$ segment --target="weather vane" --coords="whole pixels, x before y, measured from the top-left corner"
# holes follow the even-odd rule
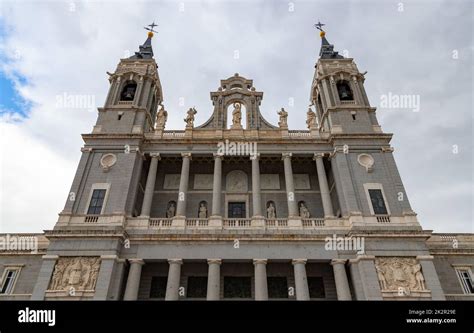
[[[315,27],[319,30],[323,32],[324,30],[321,28],[326,25],[322,23],[318,20],[318,23],[313,26]]]
[[[149,31],[153,33],[157,33],[158,32],[154,30],[154,27],[158,26],[158,25],[154,23],[154,20],[152,24],[150,24],[146,27],[144,27],[144,29]]]

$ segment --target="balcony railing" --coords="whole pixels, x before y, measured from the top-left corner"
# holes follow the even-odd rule
[[[185,135],[185,131],[180,130],[176,130],[174,131],[167,131],[163,132],[163,137],[166,138],[184,137]]]
[[[377,222],[380,223],[388,223],[392,222],[390,220],[390,216],[388,215],[376,215]]]
[[[209,223],[208,219],[204,218],[192,218],[190,219],[186,219],[186,227],[191,227],[189,228],[198,227],[206,227],[210,224]]]
[[[227,218],[223,219],[223,226],[226,227],[237,228],[241,228],[250,227],[251,225],[251,219],[235,218]]]
[[[266,226],[271,228],[276,227],[274,228],[283,227],[288,227],[288,219],[284,218],[277,218],[273,219],[266,219],[266,223],[265,224]]]
[[[150,218],[149,221],[149,227],[171,227],[172,225],[172,219],[170,218]]]
[[[288,133],[289,136],[292,137],[309,137],[311,135],[310,131],[302,130],[289,130]]]
[[[97,223],[99,219],[99,215],[86,215],[84,221],[86,223]]]
[[[308,219],[302,219],[302,226],[305,228],[325,227],[325,223],[324,218],[310,218]]]

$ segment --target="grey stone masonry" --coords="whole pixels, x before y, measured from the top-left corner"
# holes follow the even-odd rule
[[[207,296],[207,300],[220,300],[220,268],[222,261],[219,259],[208,259],[208,273]]]
[[[349,285],[345,268],[346,259],[334,259],[330,262],[333,267],[338,300],[350,300],[352,299]]]
[[[44,300],[45,296],[45,293],[47,289],[53,273],[54,267],[58,258],[58,255],[44,255],[42,258],[42,265],[38,277],[37,281],[32,293],[31,300]]]
[[[267,260],[265,259],[254,259],[253,261],[255,272],[255,300],[268,300],[267,274],[266,270]]]
[[[306,266],[306,259],[293,259],[292,263],[294,267],[294,276],[295,282],[296,300],[309,300],[310,298],[308,283],[307,278],[305,264]]]
[[[137,300],[140,280],[141,276],[142,266],[144,265],[144,261],[140,259],[130,259],[130,268],[129,272],[124,296],[124,300]]]

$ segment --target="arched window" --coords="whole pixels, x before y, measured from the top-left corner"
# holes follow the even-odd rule
[[[135,81],[130,81],[126,83],[122,90],[120,97],[120,101],[133,101],[135,96],[136,88],[137,90],[137,85]]]
[[[339,98],[342,101],[352,101],[353,99],[353,95],[352,91],[348,82],[344,80],[337,82],[337,87]]]

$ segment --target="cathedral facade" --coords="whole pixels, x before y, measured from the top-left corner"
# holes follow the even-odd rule
[[[36,239],[36,251],[7,248],[0,250],[1,280],[0,299],[63,300],[178,300],[182,299],[329,300],[422,300],[473,299],[474,238],[472,234],[436,234],[422,228],[411,206],[396,165],[390,143],[393,134],[383,132],[364,88],[364,77],[353,60],[339,55],[321,30],[321,47],[312,82],[305,130],[290,130],[287,123],[288,113],[281,108],[278,124],[270,124],[259,111],[264,97],[251,80],[236,74],[220,81],[219,89],[210,93],[213,112],[204,124],[195,124],[196,109],[190,108],[185,116],[183,130],[166,130],[168,113],[163,104],[162,88],[152,48],[152,31],[133,57],[120,60],[115,72],[109,73],[110,89],[91,132],[83,135],[82,155],[65,205],[54,228],[41,234],[15,235],[11,237]]]

